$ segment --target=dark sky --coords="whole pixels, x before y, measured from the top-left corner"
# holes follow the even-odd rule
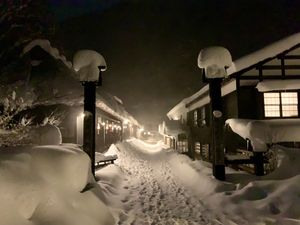
[[[199,52],[202,48],[212,45],[220,45],[229,49],[234,59],[263,47],[263,46],[286,36],[300,31],[300,0],[281,0],[234,0],[230,1],[218,0],[95,0],[71,0],[59,1],[52,0],[52,6],[60,22],[58,33],[69,58],[79,49],[93,49],[99,52],[106,58],[109,69],[104,74],[103,88],[123,99],[126,108],[142,123],[160,122],[168,111],[183,98],[192,94],[201,87],[200,71],[197,67],[196,60]]]

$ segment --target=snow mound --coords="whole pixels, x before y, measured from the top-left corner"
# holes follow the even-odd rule
[[[258,178],[253,176],[246,182],[243,184],[240,183],[246,175],[236,172],[230,174],[227,176],[239,176],[239,179],[235,180],[237,189],[216,194],[209,199],[209,203],[212,207],[224,212],[227,215],[233,218],[244,218],[246,221],[235,221],[239,224],[300,224],[299,216],[300,214],[299,200],[300,176],[300,153],[299,149],[293,149],[280,146],[273,146],[278,152],[279,164],[277,169],[273,172],[263,177]],[[216,205],[227,206],[221,209]]]
[[[282,142],[295,142],[300,141],[300,119],[282,119],[260,120],[236,119],[228,119],[225,124],[229,125],[233,132],[234,132],[241,136],[242,138],[250,140],[254,151],[267,151],[267,144],[274,144]]]
[[[118,163],[97,172],[100,184],[105,190],[105,198],[110,202],[116,204],[116,220],[128,224],[134,221],[143,225],[150,215],[154,224],[169,224],[167,219],[172,215],[174,220],[170,224],[201,224],[200,220],[194,223],[184,222],[180,220],[176,223],[175,218],[187,216],[189,220],[194,217],[198,218],[203,215],[214,218],[217,214],[217,219],[211,222],[205,221],[204,224],[215,224],[278,225],[300,224],[299,190],[300,186],[300,150],[287,148],[277,145],[271,149],[278,152],[278,169],[265,176],[259,177],[226,167],[226,181],[218,181],[212,176],[211,164],[201,161],[193,161],[185,155],[180,155],[171,150],[163,150],[152,154],[150,149],[158,149],[162,142],[155,145],[149,145],[136,139],[131,139],[130,141],[119,143],[110,147],[107,154],[118,154]],[[261,123],[253,123],[258,129]],[[165,218],[165,210],[170,212]],[[156,220],[154,215],[159,215]],[[192,210],[197,211],[195,215]]]
[[[31,129],[30,131],[30,135],[32,140],[32,143],[39,145],[60,145],[62,142],[62,136],[59,128],[53,125],[47,124],[44,126],[36,127]]]
[[[79,225],[83,224],[96,225],[104,225],[115,224],[111,214],[100,198],[101,191],[95,182],[90,170],[90,161],[88,157],[77,145],[71,144],[65,144],[58,146],[53,145],[30,147],[10,147],[0,149],[0,199],[1,203],[0,208],[1,225],[12,225],[21,224],[40,225],[44,224],[53,225]]]
[[[73,66],[74,70],[78,72],[80,81],[98,81],[99,77],[99,66],[101,71],[105,71],[107,67],[105,60],[102,55],[92,50],[81,50],[76,53],[73,58]]]
[[[209,47],[201,50],[198,57],[198,67],[206,69],[205,70],[205,74],[207,78],[221,78],[227,76],[226,69],[226,68],[231,66],[232,64],[232,58],[230,53],[226,48],[219,46],[212,46],[214,47]]]

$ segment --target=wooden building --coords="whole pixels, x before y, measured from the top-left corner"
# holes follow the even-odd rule
[[[297,33],[267,46],[253,53],[239,59],[233,62],[232,66],[227,69],[228,78],[224,79],[221,89],[222,94],[223,116],[224,120],[231,118],[237,118],[259,120],[280,119],[293,119],[298,122],[300,110],[299,102],[300,90],[300,33]],[[185,132],[188,142],[188,153],[191,158],[210,161],[211,157],[210,151],[211,135],[211,116],[210,101],[208,85],[204,85],[200,90],[191,96],[184,99],[172,109],[168,112],[167,116],[173,120],[180,120],[185,128]],[[235,152],[239,149],[249,149],[249,143],[238,135],[230,130],[230,128],[226,128],[224,142],[226,152]]]
[[[163,123],[159,124],[159,128],[158,130],[159,134],[163,137],[164,144],[166,147],[174,149],[180,153],[187,153],[188,151],[188,147],[187,143],[186,138],[182,138],[182,135],[184,135],[184,131],[179,121],[163,121]]]
[[[62,121],[59,125],[62,135],[63,142],[67,142],[83,144],[83,120],[84,116],[83,107],[83,87],[77,78],[77,74],[72,67],[72,63],[68,62],[64,56],[55,48],[51,46],[51,43],[47,40],[38,39],[28,43],[24,47],[20,62],[24,64],[23,68],[29,68],[25,76],[20,77],[16,76],[10,77],[2,75],[0,81],[6,88],[1,90],[0,94],[4,97],[14,91],[26,101],[26,97],[30,102],[29,108],[21,113],[32,116],[36,124],[41,124],[44,118],[50,115],[62,115]],[[99,87],[96,94],[96,151],[103,151],[109,147],[112,143],[131,137],[136,137],[138,129],[141,125],[126,111],[122,102],[119,98],[104,91]]]

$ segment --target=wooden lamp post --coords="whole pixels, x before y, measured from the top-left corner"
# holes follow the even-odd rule
[[[73,66],[75,70],[78,73],[80,81],[84,87],[84,117],[83,140],[83,148],[85,152],[89,155],[91,162],[91,169],[94,176],[95,174],[95,147],[96,113],[96,87],[102,85],[102,81],[101,72],[106,70],[107,67],[104,58],[98,53],[92,50],[82,50],[77,52],[74,56],[73,61]]]
[[[209,93],[211,104],[212,131],[211,144],[212,155],[213,173],[214,177],[219,180],[225,180],[225,166],[223,136],[224,119],[223,118],[222,107],[221,84],[223,80],[227,75],[226,68],[232,64],[232,60],[231,55],[228,50],[222,47],[217,46],[213,47],[206,48],[200,51],[198,58],[198,66],[203,69],[204,73],[203,74],[204,78],[202,79],[209,82]]]

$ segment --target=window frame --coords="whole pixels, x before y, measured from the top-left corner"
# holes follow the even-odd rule
[[[299,118],[299,92],[296,90],[288,90],[286,91],[276,91],[264,92],[263,95],[263,114],[264,118],[270,119],[283,118]],[[290,105],[288,104],[282,104],[282,93],[296,93],[297,97],[297,104],[289,104],[292,105],[296,105],[297,109],[297,115],[293,116],[283,116],[283,106]],[[265,101],[265,94],[267,93],[274,93],[279,94],[279,116],[266,116],[266,112],[265,107],[266,106]],[[270,103],[269,105],[271,105]]]

